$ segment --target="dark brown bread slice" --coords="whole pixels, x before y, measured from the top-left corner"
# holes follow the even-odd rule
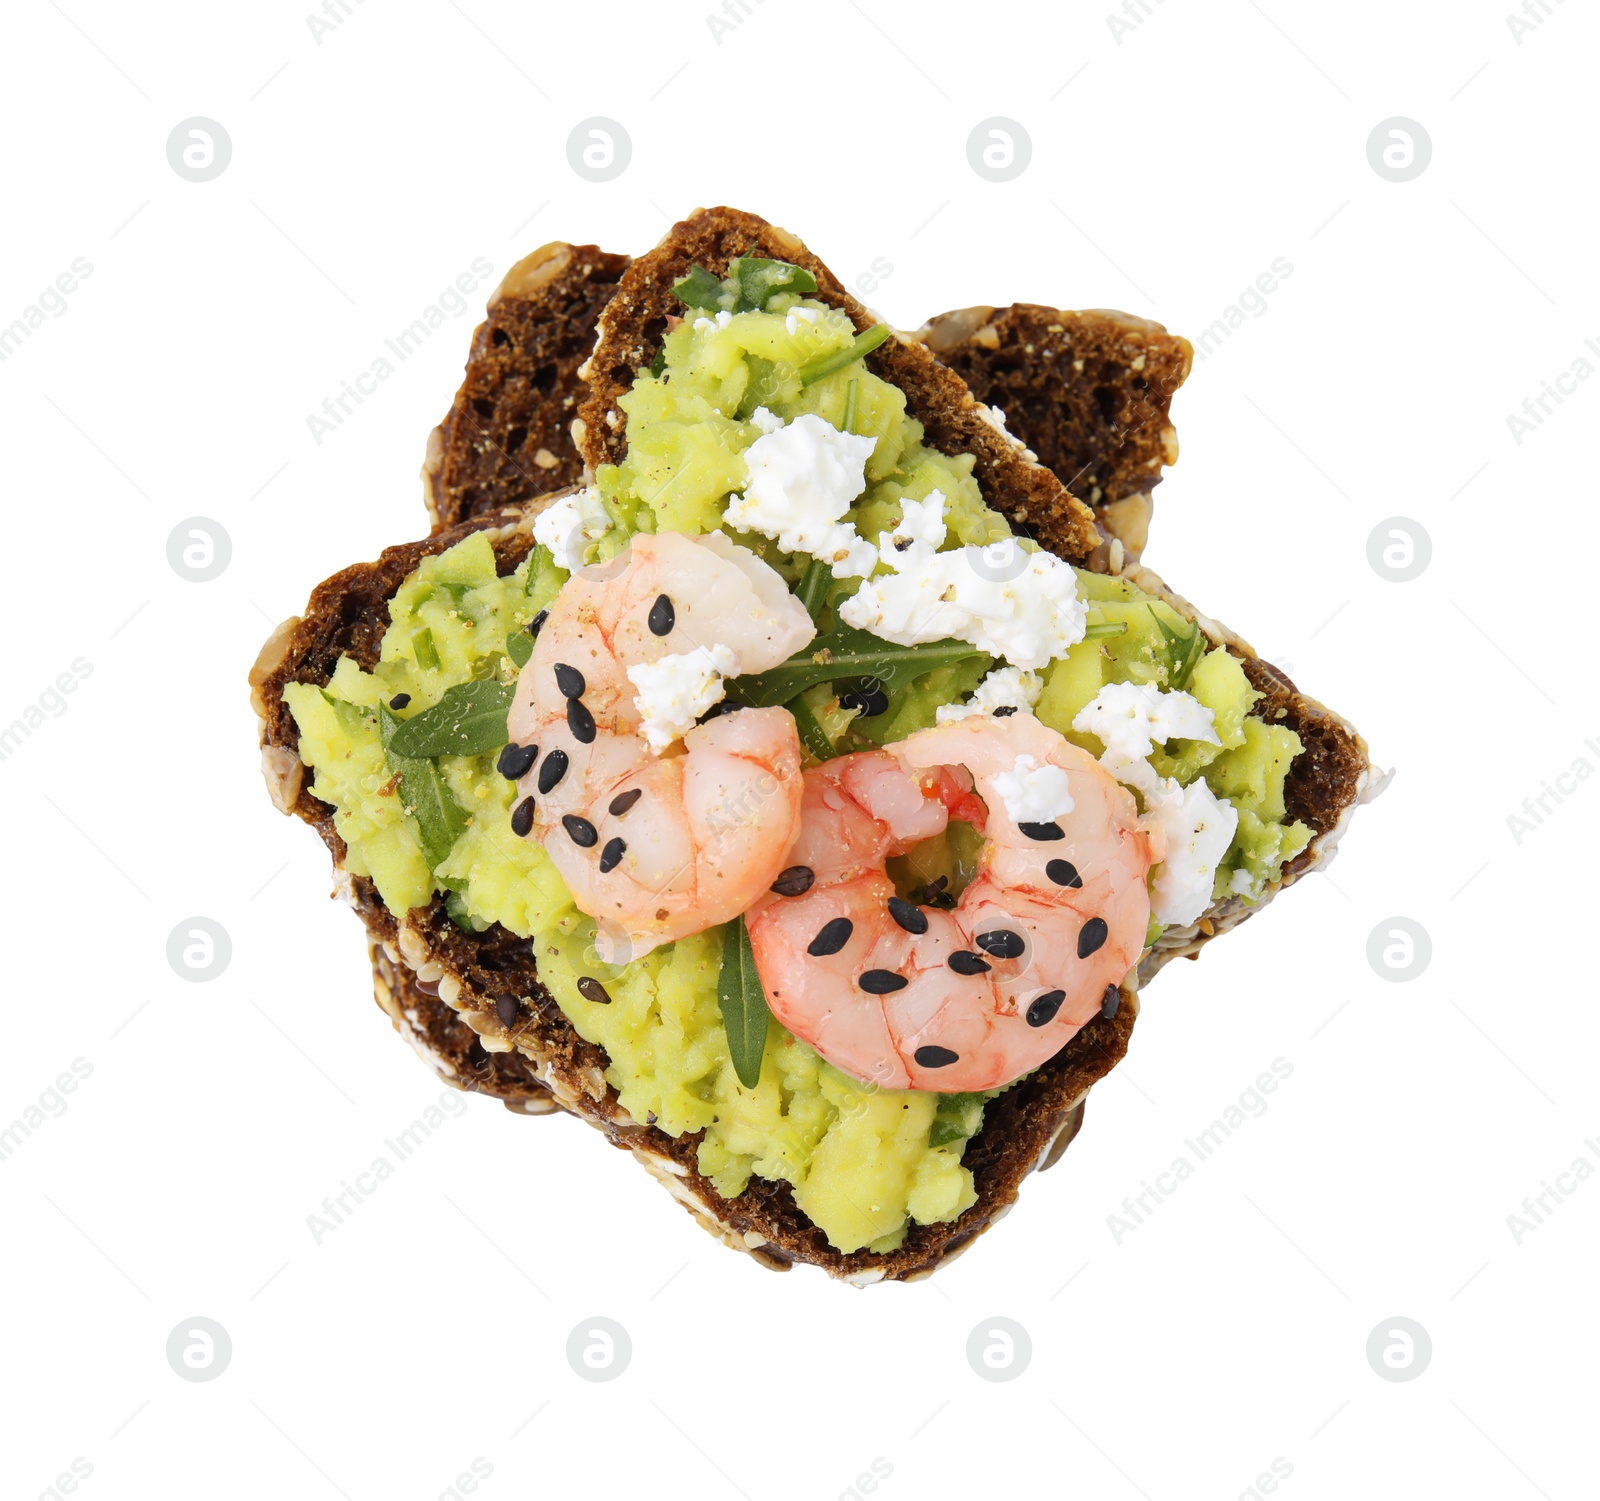
[[[933,317],[916,335],[945,363],[960,375],[977,399],[1003,410],[1009,429],[1074,492],[1094,507],[1103,527],[1121,538],[1133,557],[1142,551],[1151,512],[1149,494],[1178,455],[1177,435],[1170,418],[1171,400],[1192,369],[1193,347],[1155,322],[1113,310],[1066,311],[1029,303],[999,308],[977,306]]]
[[[343,571],[314,590],[304,617],[285,622],[269,639],[251,672],[252,704],[260,718],[264,769],[275,804],[315,827],[333,855],[338,894],[357,911],[387,965],[382,975],[402,1015],[436,996],[469,1028],[490,1060],[517,1051],[531,1066],[531,1076],[560,1106],[602,1130],[614,1144],[628,1149],[723,1241],[779,1269],[804,1261],[853,1281],[904,1280],[926,1275],[965,1246],[1009,1207],[1028,1172],[1050,1164],[1081,1123],[1083,1096],[1124,1054],[1137,1011],[1136,995],[1125,991],[1114,1017],[1096,1019],[1043,1068],[988,1107],[983,1131],[969,1144],[964,1160],[973,1169],[980,1201],[951,1224],[910,1227],[904,1245],[893,1253],[837,1253],[795,1205],[789,1186],[755,1178],[739,1198],[725,1201],[695,1169],[698,1134],[675,1139],[626,1115],[604,1077],[606,1055],[578,1036],[537,976],[532,944],[497,925],[474,935],[447,917],[442,899],[398,916],[386,909],[371,882],[344,870],[345,845],[333,825],[333,809],[313,796],[298,755],[298,733],[282,694],[290,681],[325,685],[343,654],[369,670],[377,661],[391,596],[422,560],[481,530],[489,534],[502,574],[515,568],[532,547],[531,522],[541,502],[493,517],[474,517]]]
[[[655,249],[634,262],[622,276],[616,296],[601,313],[599,341],[585,372],[590,392],[580,408],[576,441],[590,467],[622,461],[627,447],[624,416],[617,402],[658,350],[669,318],[684,311],[670,287],[696,264],[721,276],[732,259],[750,252],[800,265],[816,276],[816,299],[846,312],[859,330],[876,322],[796,236],[744,211],[721,207],[700,211],[675,226]],[[928,444],[946,454],[971,453],[976,459],[974,473],[987,502],[1060,556],[1075,561],[1087,560],[1102,543],[1092,512],[1049,470],[1025,456],[1020,443],[1005,438],[959,377],[914,340],[896,334],[866,358],[869,368],[904,391],[909,411],[924,424]]]
[[[425,500],[434,526],[446,526],[577,482],[583,467],[570,433],[583,387],[576,372],[592,350],[598,313],[612,297],[629,257],[555,241],[529,254],[511,268],[490,300],[486,319],[474,333],[464,381],[446,418],[430,436],[423,471]]]

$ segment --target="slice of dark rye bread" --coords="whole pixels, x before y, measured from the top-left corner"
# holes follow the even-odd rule
[[[510,269],[489,301],[486,319],[475,331],[462,385],[444,421],[430,434],[423,468],[424,498],[434,526],[444,525],[521,502],[579,480],[583,466],[570,433],[582,389],[576,371],[591,352],[598,313],[611,298],[629,257],[554,241],[525,256]]]
[[[788,1185],[755,1178],[739,1198],[725,1201],[696,1169],[699,1133],[675,1139],[626,1115],[604,1076],[608,1060],[601,1049],[581,1040],[538,978],[532,944],[497,925],[474,935],[449,920],[442,898],[397,917],[385,907],[371,881],[344,870],[345,845],[333,826],[333,809],[313,796],[297,750],[299,736],[282,694],[289,681],[326,684],[342,654],[369,669],[377,662],[390,599],[421,560],[481,530],[490,537],[501,573],[512,571],[532,549],[532,520],[549,498],[507,515],[472,518],[417,542],[387,549],[377,561],[347,568],[315,589],[304,616],[286,622],[271,635],[250,675],[253,706],[260,717],[264,768],[275,805],[314,826],[334,857],[336,894],[355,908],[377,950],[379,1001],[414,1044],[424,1032],[431,1046],[419,1049],[449,1082],[516,1100],[528,1114],[559,1107],[601,1130],[643,1164],[721,1240],[776,1269],[809,1262],[851,1281],[905,1280],[930,1274],[1008,1209],[1027,1173],[1052,1162],[1077,1130],[1087,1089],[1123,1056],[1137,1011],[1137,994],[1125,989],[1115,1016],[1094,1020],[1043,1068],[987,1108],[984,1129],[965,1151],[979,1191],[979,1202],[951,1224],[910,1226],[903,1246],[891,1253],[838,1253],[796,1207]],[[441,1025],[434,1004],[443,1003],[477,1042]]]
[[[262,727],[264,769],[276,803],[317,826],[334,854],[339,892],[358,909],[389,968],[379,974],[379,999],[403,1030],[426,1031],[440,1000],[478,1037],[478,1048],[442,1027],[431,1058],[452,1081],[498,1094],[534,1114],[549,1108],[535,1091],[541,1083],[562,1107],[580,1115],[635,1152],[724,1241],[775,1266],[803,1259],[853,1281],[911,1278],[929,1273],[1008,1208],[1027,1169],[1050,1162],[1081,1121],[1083,1094],[1122,1055],[1136,1010],[1131,991],[1114,1019],[1093,1023],[1056,1059],[991,1109],[966,1158],[978,1177],[980,1201],[951,1226],[912,1227],[902,1249],[885,1255],[835,1253],[795,1209],[787,1188],[756,1180],[740,1199],[724,1202],[693,1170],[694,1138],[678,1142],[624,1117],[603,1077],[604,1055],[579,1040],[537,980],[529,944],[499,929],[471,936],[447,921],[441,901],[397,919],[383,909],[370,883],[341,870],[343,850],[328,809],[306,790],[294,726],[281,697],[285,681],[325,682],[342,653],[371,666],[387,621],[387,600],[420,559],[479,529],[490,530],[504,571],[525,557],[535,505],[447,528],[428,541],[390,550],[375,564],[357,565],[318,587],[304,619],[287,622],[270,638],[250,678]],[[1285,872],[1285,885],[1330,855],[1356,801],[1375,787],[1365,748],[1347,725],[1302,696],[1244,645],[1170,592],[1148,570],[1124,570],[1233,649],[1265,696],[1255,711],[1296,727],[1308,747],[1290,770],[1289,809],[1318,830],[1312,846]],[[1191,928],[1169,933],[1139,968],[1141,982],[1176,953],[1194,954],[1206,940],[1257,910],[1235,899],[1221,903]],[[960,414],[933,410],[936,401],[972,403],[963,386],[927,373],[933,360],[918,346],[906,346],[924,366],[893,379],[931,397],[929,406],[911,405],[931,433],[961,429]],[[1083,552],[1082,507],[1055,484],[1063,502],[1044,507],[1049,518],[1066,513],[1068,545],[1104,568],[1110,550],[1098,543]],[[987,456],[990,503],[1016,465],[1028,462],[1008,444]],[[486,1061],[516,1049],[533,1063],[533,1081],[523,1071],[486,1069]],[[1030,493],[1049,491],[1039,476],[1029,475]],[[1004,441],[982,418],[982,432]]]
[[[976,398],[1004,411],[1008,427],[1074,493],[1093,506],[1103,530],[1120,538],[1133,558],[1143,551],[1152,510],[1151,492],[1178,457],[1177,433],[1170,420],[1171,400],[1192,369],[1193,346],[1153,321],[1113,310],[1068,311],[1032,304],[1016,304],[1002,309],[980,306],[940,314],[917,331],[916,336],[963,379]]]

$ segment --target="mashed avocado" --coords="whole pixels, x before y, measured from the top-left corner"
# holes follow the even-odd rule
[[[981,1127],[986,1096],[880,1090],[845,1077],[773,1021],[757,1087],[743,1088],[732,1067],[717,998],[722,928],[681,940],[619,969],[598,962],[592,920],[579,911],[544,851],[508,826],[516,785],[497,773],[494,753],[398,762],[385,750],[395,725],[435,705],[453,685],[517,678],[507,644],[552,600],[567,576],[542,545],[514,572],[498,577],[492,547],[481,533],[422,563],[395,595],[378,662],[370,674],[344,658],[326,688],[294,683],[285,690],[317,797],[332,805],[350,872],[370,877],[393,912],[423,905],[444,890],[453,920],[478,931],[496,922],[535,943],[540,976],[579,1034],[608,1053],[607,1077],[630,1114],[675,1136],[701,1131],[698,1166],[724,1196],[737,1197],[753,1175],[791,1183],[797,1203],[839,1251],[894,1249],[910,1223],[952,1220],[977,1200],[962,1149]],[[784,289],[750,311],[709,277],[707,301],[667,335],[661,359],[620,401],[629,418],[627,460],[595,476],[611,525],[596,553],[614,556],[636,531],[704,532],[720,525],[727,494],[745,485],[743,453],[762,431],[751,419],[759,406],[786,420],[807,412],[876,442],[865,472],[869,485],[847,517],[870,539],[899,522],[901,499],[944,493],[949,547],[1009,536],[1007,522],[983,504],[968,457],[949,458],[929,448],[901,393],[850,356],[858,337],[843,315]],[[1108,681],[1131,680],[1187,689],[1214,712],[1221,746],[1176,741],[1154,763],[1162,775],[1205,780],[1240,809],[1239,833],[1217,876],[1217,889],[1255,898],[1311,834],[1302,824],[1284,825],[1283,778],[1300,742],[1287,730],[1246,717],[1256,696],[1228,653],[1202,650],[1187,621],[1122,580],[1080,573],[1092,625],[1125,627],[1083,642],[1046,670],[1038,716],[1095,754],[1102,747],[1071,729],[1071,719]],[[863,717],[864,696],[812,688],[797,714],[839,751],[897,740],[934,722],[937,707],[968,696],[994,662],[981,654],[897,686],[882,710]],[[965,824],[892,865],[906,892],[945,875],[947,901],[971,874],[979,840]],[[798,586],[807,566],[759,536],[738,538]],[[581,976],[599,977],[613,1002],[595,1006],[576,990]],[[837,605],[856,583],[827,581],[819,606]]]

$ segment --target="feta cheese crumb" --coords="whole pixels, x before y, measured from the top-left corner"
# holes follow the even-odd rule
[[[1037,670],[1064,653],[1084,636],[1087,611],[1071,567],[1051,553],[1024,550],[1015,538],[1005,538],[987,547],[971,546],[940,552],[931,537],[944,538],[943,495],[934,490],[924,502],[905,502],[906,517],[879,549],[879,559],[894,572],[870,578],[839,610],[844,622],[906,647],[953,636],[1018,667]]]
[[[796,306],[789,310],[785,319],[786,331],[792,336],[798,333],[802,324],[815,324],[819,315],[819,310]]]
[[[841,518],[865,488],[865,464],[876,444],[875,438],[842,433],[814,414],[803,414],[784,426],[768,429],[744,453],[748,476],[744,493],[731,497],[724,513],[724,523],[738,531],[756,532],[775,540],[783,551],[806,553],[829,563],[836,578],[867,576],[875,565],[879,551]]]
[[[687,652],[666,655],[655,662],[628,667],[627,676],[636,689],[634,703],[641,717],[641,732],[657,756],[694,726],[699,717],[725,696],[723,678],[738,674],[738,656],[730,647],[717,643]]]
[[[612,524],[596,488],[590,486],[549,506],[534,519],[533,532],[534,540],[549,551],[557,565],[571,573],[584,567],[590,545],[611,530]]]
[[[1017,823],[1049,823],[1073,810],[1074,802],[1070,792],[1068,774],[1063,768],[1050,764],[1040,765],[1034,757],[1026,754],[1017,756],[1011,772],[996,774],[993,779],[994,788],[1005,804],[1008,815]]]
[[[1214,727],[1214,713],[1186,691],[1164,691],[1150,685],[1125,682],[1102,686],[1095,699],[1076,715],[1071,726],[1081,733],[1093,734],[1103,742],[1108,756],[1120,762],[1144,759],[1152,753],[1154,746],[1175,738],[1198,740],[1213,744],[1221,744]]]
[[[1165,858],[1155,867],[1152,885],[1152,917],[1163,926],[1185,926],[1199,919],[1210,905],[1217,866],[1231,845],[1238,825],[1238,811],[1225,800],[1219,800],[1202,778],[1183,788],[1173,779],[1163,779],[1157,791],[1147,795],[1146,827],[1159,831],[1165,841]]]
[[[943,723],[960,720],[976,714],[994,714],[1003,707],[1022,712],[1032,711],[1042,693],[1043,683],[1035,672],[1013,667],[1001,667],[991,671],[978,686],[970,699],[963,703],[937,706],[936,723]]]
[[[754,412],[749,420],[763,435],[769,434],[777,431],[785,425],[784,420],[773,413],[764,406],[760,406]]]
[[[727,327],[733,316],[731,312],[724,309],[717,312],[714,317],[702,315],[695,319],[692,328],[696,332],[716,331]]]

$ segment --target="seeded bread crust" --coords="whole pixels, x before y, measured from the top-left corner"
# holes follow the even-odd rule
[[[962,1159],[973,1170],[979,1201],[951,1224],[910,1226],[903,1246],[891,1253],[838,1253],[795,1205],[789,1185],[753,1178],[743,1195],[726,1201],[696,1169],[699,1133],[676,1138],[630,1117],[605,1079],[606,1054],[579,1036],[538,978],[533,944],[498,925],[476,935],[450,921],[442,898],[398,916],[385,907],[371,882],[344,869],[346,848],[333,824],[333,809],[313,795],[298,753],[298,732],[282,694],[290,681],[326,685],[342,654],[368,669],[376,664],[392,595],[422,560],[481,530],[488,534],[502,574],[512,571],[530,551],[532,519],[554,496],[495,515],[472,518],[343,571],[314,590],[305,615],[285,622],[269,639],[250,675],[252,702],[260,721],[264,771],[276,805],[315,827],[334,857],[336,893],[360,915],[379,957],[380,1004],[414,1033],[439,1036],[424,1018],[437,999],[471,1032],[488,1068],[469,1042],[433,1048],[451,1064],[448,1081],[496,1093],[508,1090],[528,1113],[544,1113],[543,1089],[554,1106],[578,1116],[634,1155],[720,1240],[779,1270],[800,1262],[817,1265],[839,1278],[861,1284],[926,1277],[1009,1210],[1027,1173],[1052,1163],[1081,1124],[1086,1090],[1122,1058],[1138,1011],[1135,992],[1124,990],[1115,1016],[1093,1020],[1046,1066],[987,1107],[983,1128]]]
[[[634,261],[622,275],[616,296],[601,313],[596,351],[583,373],[590,386],[573,435],[589,467],[620,462],[626,453],[625,417],[618,403],[639,371],[653,361],[671,317],[684,312],[671,284],[697,264],[720,277],[731,260],[750,251],[804,267],[818,280],[817,300],[845,311],[859,331],[879,322],[796,237],[750,213],[722,207],[697,212],[674,226],[655,249]],[[1026,455],[1021,444],[1004,435],[958,376],[912,338],[895,333],[866,358],[867,367],[905,392],[908,410],[924,424],[928,445],[948,455],[971,453],[975,458],[974,474],[987,503],[1062,557],[1081,563],[1102,544],[1092,512],[1049,470]]]
[[[448,414],[429,437],[423,469],[424,499],[434,527],[446,526],[578,482],[584,465],[571,438],[571,425],[583,392],[577,370],[592,351],[597,316],[613,295],[630,258],[594,247],[551,242],[513,265],[489,301],[486,320],[475,330],[463,383]]]

